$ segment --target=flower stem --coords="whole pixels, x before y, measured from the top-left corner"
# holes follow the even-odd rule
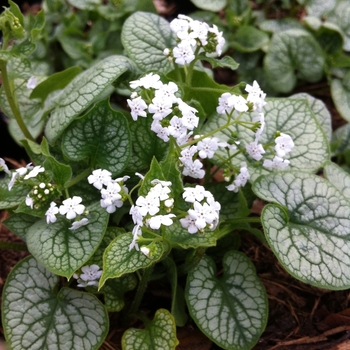
[[[2,78],[2,82],[6,95],[9,104],[16,121],[25,137],[30,140],[34,142],[36,142],[35,140],[30,133],[22,118],[18,105],[17,99],[12,86],[11,85],[7,72],[7,64],[4,60],[0,60],[0,69]]]
[[[76,184],[82,180],[82,179],[87,178],[87,176],[91,173],[91,169],[89,168],[88,168],[78,175],[72,179],[67,183],[65,187],[68,188]]]
[[[23,251],[28,251],[27,245],[25,244],[10,242],[8,242],[0,241],[0,249],[6,250]]]

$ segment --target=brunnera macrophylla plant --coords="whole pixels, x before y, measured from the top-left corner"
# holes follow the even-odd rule
[[[250,349],[256,344],[266,325],[268,311],[267,296],[251,262],[239,249],[240,236],[249,231],[268,243],[285,269],[297,279],[322,288],[345,289],[350,287],[349,257],[350,209],[349,175],[330,160],[329,139],[325,132],[330,126],[329,114],[321,102],[306,94],[268,99],[256,81],[231,87],[217,84],[200,61],[206,60],[214,67],[238,68],[230,57],[217,58],[225,48],[224,34],[215,26],[180,15],[170,23],[155,14],[135,11],[123,24],[121,36],[126,55],[112,55],[97,61],[84,71],[72,69],[44,77],[30,59],[40,41],[45,23],[44,13],[40,12],[29,23],[25,21],[17,6],[9,0],[10,7],[1,14],[0,23],[4,38],[0,54],[0,66],[3,84],[0,92],[1,106],[32,161],[23,168],[9,170],[7,161],[0,160],[4,176],[0,183],[0,208],[9,210],[10,216],[3,224],[24,240],[31,255],[18,263],[8,276],[2,298],[2,322],[8,344],[13,349],[99,349],[109,330],[109,312],[119,312],[125,328],[137,316],[145,325],[144,329],[127,328],[122,340],[122,349],[173,349],[177,346],[176,327],[182,327],[190,317],[208,338],[224,349]],[[172,299],[168,309],[158,309],[151,320],[138,309],[150,279],[160,279],[172,289]],[[250,217],[250,207],[255,196],[268,202],[259,217]],[[124,94],[128,107],[127,111],[116,105],[114,98],[116,92]],[[213,178],[221,168],[225,182],[214,182]],[[323,168],[324,177],[314,175]],[[217,274],[217,265],[224,273]]]

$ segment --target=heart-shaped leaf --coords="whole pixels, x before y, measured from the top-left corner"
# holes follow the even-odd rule
[[[291,91],[295,86],[298,78],[306,81],[312,83],[319,81],[323,75],[323,69],[325,61],[322,49],[313,36],[304,30],[294,29],[289,30],[274,34],[272,41],[270,45],[264,61],[264,67],[271,86],[278,92],[287,93]]]
[[[100,207],[100,203],[96,203],[86,208],[90,212],[87,216],[89,223],[75,230],[70,230],[72,223],[71,221],[62,216],[58,217],[56,222],[48,225],[45,219],[39,221],[29,228],[26,236],[28,248],[35,258],[49,270],[56,274],[70,278],[77,269],[83,265],[91,256],[97,248],[103,237],[108,221],[109,216],[105,209]]]
[[[66,288],[57,291],[59,278],[44,268],[32,257],[28,257],[15,266],[8,277],[4,288],[2,305],[3,319],[3,326],[6,338],[11,349],[16,350],[31,349],[50,350],[62,348],[69,350],[85,349],[94,350],[99,349],[108,331],[109,318],[105,308],[95,296],[82,292]]]
[[[168,310],[160,309],[156,313],[154,319],[150,322],[146,317],[142,317],[142,319],[145,323],[145,329],[139,329],[129,328],[124,334],[122,340],[122,350],[140,350],[144,349],[151,350],[174,350],[179,343],[176,337],[176,327],[174,319]]]
[[[185,294],[188,307],[191,315],[197,325],[208,338],[224,349],[236,350],[251,349],[257,342],[266,325],[268,312],[267,295],[263,285],[257,277],[254,266],[244,254],[236,251],[227,252],[223,259],[224,275],[219,279],[217,278],[215,264],[209,257],[205,256],[193,271],[188,274]]]
[[[226,6],[227,4],[227,0],[192,0],[190,1],[200,9],[209,11],[216,12],[223,10]]]
[[[119,174],[126,166],[130,156],[131,148],[130,135],[126,119],[121,113],[111,109],[107,99],[96,104],[92,110],[88,112],[85,116],[74,121],[63,135],[62,144],[62,149],[65,155],[71,160],[76,161],[87,160],[92,167],[96,167],[108,170],[114,175]]]
[[[165,48],[172,48],[175,44],[169,24],[165,19],[155,14],[144,12],[136,12],[129,17],[124,23],[122,30],[122,42],[127,54],[136,64],[142,71],[148,71],[152,70],[165,73],[171,70],[172,65],[164,54],[163,52]]]
[[[332,98],[337,109],[340,114],[346,121],[350,122],[350,74],[347,74],[342,80],[335,78],[331,80],[331,92]]]
[[[291,274],[302,281],[319,287],[337,290],[349,288],[350,284],[349,258],[350,244],[350,203],[338,189],[325,179],[315,175],[298,172],[278,173],[260,177],[253,185],[254,192],[264,200],[276,203],[268,205],[262,211],[262,222],[267,240],[278,259]]]
[[[106,58],[100,61],[75,77],[65,88],[57,101],[57,107],[53,110],[46,126],[45,133],[49,142],[55,142],[67,126],[88,107],[93,103],[95,98],[103,92],[114,81],[124,73],[128,71],[135,72],[136,68],[132,62],[127,57],[114,55]]]
[[[28,230],[33,224],[39,220],[37,217],[30,215],[22,213],[13,213],[10,217],[3,222],[4,225],[15,234],[23,240],[25,241],[26,239],[26,234]]]
[[[111,242],[105,251],[103,258],[103,273],[100,279],[99,288],[103,286],[107,279],[112,278],[117,278],[127,273],[130,273],[149,266],[160,259],[164,251],[163,245],[159,242],[155,242],[152,251],[152,255],[148,257],[136,249],[128,250],[134,236],[130,233],[126,233],[119,236]]]
[[[350,175],[333,162],[327,162],[324,169],[325,176],[330,182],[332,184],[350,201]],[[349,232],[350,234],[350,229]]]
[[[12,208],[18,205],[23,201],[30,190],[27,186],[24,186],[19,184],[15,184],[11,190],[10,192],[8,189],[8,185],[10,181],[11,177],[7,176],[5,178],[0,181],[0,210],[3,209],[7,209]]]

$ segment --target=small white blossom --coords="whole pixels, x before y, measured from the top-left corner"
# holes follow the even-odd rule
[[[120,193],[122,189],[120,185],[116,182],[109,182],[106,189],[101,189],[101,195],[102,199],[100,200],[100,204],[102,208],[106,208],[107,212],[111,214],[111,213],[115,212],[116,208],[116,207],[120,207],[124,204],[120,200],[122,197]]]
[[[171,120],[170,119],[170,124],[168,127],[169,134],[176,138],[180,137],[182,134],[187,132],[187,128],[183,125],[182,119],[177,117],[178,116],[173,116]]]
[[[142,236],[142,231],[139,225],[135,225],[132,231],[133,237],[133,239],[130,245],[129,246],[129,251],[130,251],[134,248],[138,251],[139,251],[139,247],[137,241],[140,236]]]
[[[144,246],[143,245],[140,249],[140,250],[145,256],[150,257],[150,249],[148,247]]]
[[[11,173],[8,168],[6,164],[4,159],[0,158],[0,170],[1,168],[3,172],[4,171],[6,174],[11,175]]]
[[[225,40],[223,37],[223,32],[218,30],[218,27],[215,25],[214,24],[212,28],[208,28],[210,29],[208,30],[216,35],[216,43],[217,41],[216,52],[219,57],[220,56],[222,52],[222,50],[225,44]]]
[[[232,104],[236,111],[240,112],[244,112],[248,111],[249,107],[248,109],[247,101],[241,96],[233,95],[232,94],[230,98],[229,96],[230,101],[229,104]]]
[[[172,102],[171,98],[158,97],[154,97],[152,101],[148,108],[149,113],[153,114],[153,119],[156,120],[161,120],[165,118],[167,116],[172,113]]]
[[[79,276],[76,274],[73,275],[74,278],[78,279],[78,287],[97,286],[98,286],[98,280],[99,280],[101,276],[103,271],[101,270],[100,269],[98,265],[92,264],[94,265],[88,266],[83,266],[81,269],[83,273]]]
[[[183,164],[192,163],[193,161],[193,157],[197,151],[197,146],[193,145],[192,146],[184,148],[181,152],[181,156],[179,159]]]
[[[291,151],[294,146],[294,143],[292,139],[289,135],[282,133],[280,133],[280,137],[279,135],[275,140],[276,145],[275,146],[275,150],[278,157],[283,157],[288,153]]]
[[[216,110],[218,114],[223,114],[228,113],[228,114],[233,110],[234,104],[234,100],[230,99],[231,96],[233,96],[229,93],[223,93],[219,99],[219,104]]]
[[[84,212],[85,208],[85,206],[81,204],[82,198],[78,196],[73,196],[73,198],[69,198],[63,201],[61,206],[59,208],[59,213],[62,215],[66,215],[66,218],[72,220],[70,219],[75,219],[77,214],[80,215]]]
[[[262,156],[265,152],[265,151],[262,145],[257,143],[258,142],[251,142],[251,143],[246,145],[246,150],[249,155],[256,160],[261,160],[263,156]]]
[[[245,162],[244,161],[241,165],[240,173],[238,175],[231,185],[225,187],[230,191],[238,192],[239,187],[241,187],[245,186],[245,185],[250,178],[250,175]]]
[[[127,99],[127,102],[131,110],[131,115],[134,121],[137,121],[138,117],[138,116],[143,117],[147,117],[147,114],[145,110],[147,109],[147,105],[145,101],[139,96],[139,97],[132,99],[133,100]]]
[[[199,152],[199,156],[203,159],[208,158],[212,158],[217,150],[219,146],[218,143],[218,138],[214,137],[210,138],[211,137],[207,137],[197,143],[197,149]]]
[[[159,212],[160,208],[160,202],[158,197],[148,196],[144,197],[140,195],[136,201],[136,205],[139,207],[139,211],[142,216],[146,216],[148,212],[152,216]]]
[[[27,80],[26,87],[29,89],[33,89],[37,86],[38,82],[36,77],[35,76],[31,76],[28,81]]]
[[[173,224],[173,222],[172,218],[176,216],[173,214],[168,214],[166,215],[159,215],[151,217],[148,221],[148,225],[153,229],[159,229],[161,225],[169,226]]]
[[[173,103],[175,103],[177,100],[175,94],[178,90],[178,86],[173,82],[169,82],[168,84],[163,84],[160,88],[155,91],[155,97],[158,98],[164,98],[169,100]]]
[[[86,218],[82,218],[81,220],[73,222],[71,228],[70,226],[69,230],[76,230],[82,227],[83,226],[87,225],[89,222],[90,221]]]
[[[51,202],[50,205],[49,209],[47,210],[45,214],[46,216],[46,220],[47,224],[53,223],[56,222],[57,219],[56,216],[57,215],[59,211],[57,206],[55,202]]]
[[[259,84],[254,80],[253,84],[252,86],[248,84],[247,84],[245,89],[248,93],[247,100],[248,101],[253,103],[253,110],[255,110],[259,112],[262,112],[264,105],[266,105],[265,99],[266,95],[260,88]]]
[[[187,228],[189,233],[192,234],[198,232],[198,228],[196,225],[196,219],[195,219],[188,215],[188,216],[179,220],[183,228]]]
[[[134,205],[132,205],[130,209],[129,213],[132,217],[134,224],[141,226],[143,225],[143,216],[139,210],[139,207]]]
[[[46,170],[41,166],[35,166],[28,174],[24,176],[24,180],[28,180],[27,179],[36,177],[38,174],[43,172]]]
[[[205,190],[205,188],[203,186],[197,185],[194,187],[188,187],[184,188],[183,197],[186,202],[194,203],[196,201],[201,202],[204,198],[212,196],[210,192]]]
[[[197,159],[195,161],[189,162],[185,164],[184,165],[183,172],[182,170],[183,175],[187,176],[191,176],[193,178],[198,178],[200,179],[204,177],[205,173],[205,172],[202,168],[203,164]]]
[[[275,156],[272,161],[270,160],[265,160],[263,164],[264,167],[270,168],[274,169],[285,168],[289,165],[290,161],[279,157],[277,156]]]
[[[146,75],[138,80],[132,81],[130,83],[130,87],[133,89],[135,89],[139,87],[143,87],[146,89],[155,88],[153,89],[158,89],[162,86],[162,82],[160,81],[160,77],[158,74],[150,73]]]
[[[33,205],[34,205],[33,199],[29,196],[29,193],[26,197],[25,201],[26,205],[30,207],[32,209],[33,209]]]
[[[173,49],[173,53],[175,60],[175,62],[180,65],[185,65],[186,63],[188,64],[194,60],[195,58],[191,45],[190,45],[186,42],[181,42]]]
[[[107,170],[101,169],[97,169],[92,172],[92,175],[89,176],[88,179],[89,184],[93,184],[94,187],[100,190],[102,189],[103,185],[107,186],[112,180],[112,176],[111,178],[112,173]]]
[[[158,137],[162,139],[164,142],[168,142],[169,140],[169,132],[168,128],[164,127],[163,128],[159,121],[160,120],[154,120],[151,125],[151,130],[156,133]]]

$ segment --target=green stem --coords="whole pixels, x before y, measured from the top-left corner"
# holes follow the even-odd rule
[[[191,85],[193,72],[194,66],[197,60],[197,58],[196,57],[190,64],[189,63],[188,70],[186,76],[186,83],[189,88]],[[200,46],[198,46],[195,51],[194,56],[197,57],[198,54],[200,50]],[[186,69],[186,66],[184,66],[184,69]]]
[[[7,72],[7,64],[4,60],[0,60],[0,67],[2,79],[2,84],[4,88],[5,93],[12,112],[14,116],[16,121],[25,137],[30,140],[34,142],[36,142],[35,140],[30,133],[23,120],[20,111],[18,107],[17,99],[12,87],[11,86],[9,78]]]
[[[0,249],[6,250],[23,251],[28,251],[27,245],[25,244],[10,242],[8,242],[0,241]]]
[[[137,310],[138,310],[144,294],[145,290],[153,269],[153,265],[149,266],[150,267],[145,268],[141,279],[139,283],[135,298],[127,314],[125,321],[128,322],[133,315],[136,314]]]
[[[88,168],[78,175],[72,179],[67,183],[65,187],[68,188],[76,184],[85,178],[87,178],[90,173],[91,173],[91,169],[89,168]]]

